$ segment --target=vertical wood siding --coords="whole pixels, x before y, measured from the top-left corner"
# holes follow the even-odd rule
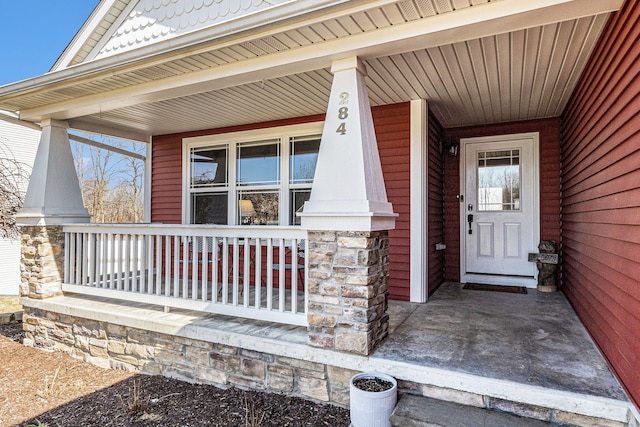
[[[373,107],[372,111],[388,199],[393,205],[394,211],[400,215],[396,221],[396,229],[390,231],[389,242],[390,274],[389,283],[391,299],[408,300],[410,296],[409,272],[410,230],[409,174],[410,108],[409,103]],[[152,184],[151,221],[176,224],[181,223],[182,213],[182,138],[288,125],[324,120],[324,116],[311,116],[272,122],[179,134],[157,136],[153,138],[152,153]]]
[[[458,142],[460,138],[478,137],[533,132],[540,132],[540,231],[542,240],[553,240],[560,243],[560,119],[535,120],[451,129],[446,130],[447,138]],[[445,258],[445,280],[456,281],[460,280],[460,202],[458,196],[460,189],[460,182],[459,156],[454,158],[446,156],[444,160],[445,168],[444,199],[446,251]]]
[[[640,404],[640,108],[640,4],[636,1],[627,1],[621,10],[610,19],[573,95],[563,115],[562,170],[562,204],[563,288],[575,309],[636,404]]]
[[[437,251],[434,245],[446,241],[445,236],[443,188],[443,155],[441,152],[443,128],[433,114],[429,114],[428,123],[428,232],[428,292],[430,296],[444,281],[445,260],[444,251]]]

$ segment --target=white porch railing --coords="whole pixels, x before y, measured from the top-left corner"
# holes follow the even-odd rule
[[[64,225],[65,239],[65,255],[63,291],[160,305],[303,326],[307,326],[306,249],[306,231],[292,227],[262,227],[141,224]]]

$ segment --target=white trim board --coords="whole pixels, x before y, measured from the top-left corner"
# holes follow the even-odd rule
[[[427,102],[424,98],[410,101],[410,246],[410,302],[426,303],[428,297],[428,206],[428,107]]]

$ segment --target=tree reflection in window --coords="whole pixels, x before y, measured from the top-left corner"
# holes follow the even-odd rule
[[[478,152],[477,186],[478,184],[477,199],[478,211],[505,211],[520,210],[520,153],[518,148],[511,150],[489,151]]]

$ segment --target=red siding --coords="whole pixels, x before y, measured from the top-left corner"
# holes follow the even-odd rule
[[[409,300],[410,296],[410,166],[409,158],[410,152],[410,103],[404,103],[373,108],[372,111],[387,193],[388,200],[393,206],[394,212],[398,213],[395,229],[389,232],[389,255],[390,267],[389,280],[390,298],[398,300]]]
[[[442,127],[435,117],[430,113],[428,127],[428,205],[429,209],[428,216],[428,292],[430,296],[444,281],[445,259],[443,251],[436,251],[435,244],[446,241],[445,234],[443,188],[443,155],[441,154],[442,138]]]
[[[464,138],[532,132],[540,132],[540,225],[541,239],[560,242],[560,119],[545,119],[528,121],[497,124],[451,129],[446,130],[447,138],[457,140]],[[459,175],[459,157],[452,158],[447,156],[445,160],[444,207],[446,221],[445,226],[445,235],[447,246],[445,257],[445,279],[452,281],[460,280],[460,203],[457,197],[460,188]]]
[[[562,204],[563,288],[575,309],[636,404],[640,405],[640,297],[640,36],[640,2],[628,1],[609,22],[563,115],[562,170]]]
[[[408,300],[410,291],[409,280],[410,226],[409,185],[409,145],[410,134],[409,120],[409,103],[374,107],[372,111],[388,199],[393,204],[394,210],[399,216],[396,221],[396,229],[390,232],[389,246],[390,270],[389,286],[391,299]],[[151,218],[152,222],[181,223],[182,189],[182,138],[189,137],[296,124],[323,120],[324,116],[312,116],[257,124],[171,135],[157,136],[153,138],[152,153],[152,189]]]

